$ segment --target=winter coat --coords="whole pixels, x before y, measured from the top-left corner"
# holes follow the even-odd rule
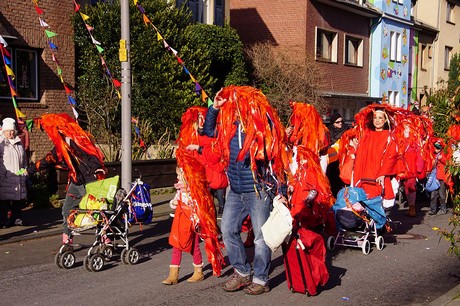
[[[19,137],[17,135],[11,143],[6,137],[0,136],[0,156],[1,160],[0,165],[0,200],[23,200],[27,198],[26,181],[26,176],[17,174],[20,169],[27,167],[27,160],[25,151]]]
[[[251,172],[249,153],[241,161],[237,161],[237,157],[242,148],[245,139],[245,135],[238,127],[237,130],[230,142],[230,153],[227,172],[231,190],[237,194],[255,192],[254,188],[258,186],[254,179],[252,171]],[[209,137],[215,137],[215,132],[216,122],[219,112],[219,110],[211,106],[208,109],[203,130],[203,134]],[[238,125],[239,121],[234,123]]]

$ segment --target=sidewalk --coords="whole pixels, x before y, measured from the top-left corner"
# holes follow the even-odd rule
[[[62,234],[62,216],[60,208],[53,208],[35,209],[31,208],[23,210],[23,220],[26,226],[15,226],[4,229],[0,229],[0,245],[34,239]],[[153,207],[154,219],[166,216],[172,211],[169,205],[169,201],[174,197],[174,193],[169,193],[167,194],[154,195],[151,199]]]

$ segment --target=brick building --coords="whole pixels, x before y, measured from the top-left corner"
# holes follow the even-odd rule
[[[38,117],[44,113],[58,113],[65,112],[72,114],[63,85],[57,72],[56,62],[53,62],[51,49],[44,31],[44,27],[40,26],[39,12],[31,1],[17,0],[0,1],[0,34],[8,44],[7,49],[11,54],[12,68],[16,77],[14,81],[18,95],[16,99],[19,109],[30,119]],[[49,25],[47,29],[57,34],[51,41],[59,48],[53,51],[61,69],[64,82],[72,89],[75,85],[75,56],[71,18],[74,12],[73,1],[60,1],[58,6],[54,0],[42,0],[37,3],[44,14],[40,15],[41,19]],[[1,72],[0,77],[0,117],[14,117],[14,110],[8,85],[4,77],[4,63],[0,57]],[[45,133],[33,128],[30,134],[32,158],[40,158],[53,146]]]
[[[238,32],[246,47],[256,42],[269,42],[280,48],[292,51],[292,56],[314,59],[322,69],[324,74],[325,90],[323,95],[329,103],[331,112],[339,111],[346,120],[351,120],[356,112],[368,103],[380,99],[369,95],[369,43],[371,19],[380,15],[378,11],[354,1],[313,0],[295,1],[243,0],[235,0],[230,2],[230,23]]]

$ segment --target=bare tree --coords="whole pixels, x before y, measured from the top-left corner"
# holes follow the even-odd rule
[[[294,57],[291,53],[279,49],[269,43],[258,43],[247,49],[247,55],[251,62],[254,70],[253,72],[256,79],[256,86],[262,89],[274,107],[277,109],[282,121],[287,124],[291,111],[289,104],[290,101],[304,102],[314,105],[321,114],[326,108],[325,102],[321,95],[323,73],[318,65],[313,60],[306,58],[302,60]]]

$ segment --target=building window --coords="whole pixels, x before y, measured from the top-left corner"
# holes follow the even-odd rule
[[[10,66],[15,76],[14,80],[12,81],[17,95],[17,100],[38,100],[38,54],[36,50],[17,48],[7,48],[11,56],[11,64]],[[0,98],[11,98],[11,94],[5,69],[5,65],[2,58],[0,58],[0,63],[1,67],[0,74]]]
[[[450,61],[452,56],[452,52],[453,48],[451,47],[446,46],[445,48],[444,57],[444,70],[450,70]]]
[[[390,33],[390,60],[399,62],[401,61],[402,53],[402,37],[401,33],[400,33],[392,31]]]
[[[404,0],[398,0],[399,5],[400,4],[404,4]]]
[[[223,26],[224,26],[225,16],[225,1],[223,0],[215,0],[214,15],[214,25]]]
[[[361,39],[348,36],[345,36],[345,64],[349,65],[362,66],[363,64],[363,40]]]
[[[395,106],[399,106],[399,92],[397,91],[388,91],[388,100],[389,104]]]
[[[319,60],[331,62],[337,62],[337,33],[326,31],[321,29],[317,29],[316,46],[316,60]]]
[[[454,17],[454,12],[455,4],[447,2],[446,11],[446,21],[450,23],[455,23]]]
[[[192,15],[192,20],[199,23],[212,24],[216,25],[223,26],[225,21],[225,0],[176,0],[176,7],[180,8],[181,7],[187,8],[191,11]]]

